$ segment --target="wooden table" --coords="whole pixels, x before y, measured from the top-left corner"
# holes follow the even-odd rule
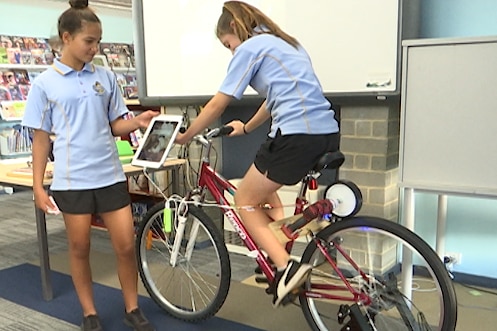
[[[48,246],[48,238],[47,234],[45,212],[35,206],[35,214],[40,262],[42,289],[43,298],[48,301],[53,299],[53,292],[50,271],[50,266]],[[27,163],[18,163],[14,164],[0,164],[0,183],[19,186],[28,187],[32,188],[32,180],[29,176],[23,177],[16,177],[7,175],[13,170],[26,167]],[[159,169],[147,169],[148,172],[163,170],[171,171],[172,175],[172,184],[173,192],[179,193],[179,169],[186,161],[183,159],[178,159],[174,160],[169,160],[165,162],[163,167]],[[137,175],[143,172],[143,168],[126,164],[122,166],[126,176],[130,176]],[[46,179],[43,184],[48,188],[51,182],[51,179]]]

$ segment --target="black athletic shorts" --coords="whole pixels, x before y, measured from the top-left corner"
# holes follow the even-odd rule
[[[260,148],[256,155],[254,164],[257,169],[268,178],[277,183],[285,185],[293,185],[299,182],[317,163],[323,154],[330,152],[337,151],[339,147],[339,141],[340,137],[339,133],[320,135],[297,134],[293,135],[282,135],[278,133],[275,138],[269,138]]]
[[[109,186],[96,189],[78,190],[52,191],[50,193],[53,197],[60,210],[64,213],[77,214],[96,214],[108,212],[120,209],[131,203],[131,201],[126,182],[120,182]]]

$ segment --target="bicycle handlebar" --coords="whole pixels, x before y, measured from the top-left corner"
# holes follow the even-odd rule
[[[224,125],[225,126],[218,127],[210,130],[203,134],[199,134],[195,136],[194,136],[192,140],[197,142],[205,146],[210,146],[210,141],[209,141],[211,138],[224,136],[230,134],[234,129],[234,128],[230,126]]]
[[[228,135],[232,132],[233,132],[234,128],[230,126],[226,125],[224,125],[224,126],[213,129],[209,132],[208,132],[206,136],[210,136],[208,135],[211,134],[210,137],[219,137],[223,136]]]
[[[220,137],[229,135],[235,129],[232,126],[226,125],[221,126],[223,127],[217,128],[219,131],[220,132],[216,135],[212,137]]]

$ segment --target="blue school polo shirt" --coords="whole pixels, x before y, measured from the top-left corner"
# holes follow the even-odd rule
[[[320,83],[314,72],[309,56],[301,46],[297,49],[280,38],[270,34],[259,34],[250,38],[237,47],[229,65],[227,74],[219,90],[223,93],[241,99],[246,88],[249,85],[266,99],[267,109],[270,113],[272,120],[269,136],[274,137],[279,128],[283,135],[296,134],[325,134],[339,132],[338,124],[334,118],[334,111],[330,109],[331,105],[324,96]]]
[[[55,134],[54,149],[54,169],[51,190],[69,190],[92,189],[108,186],[126,179],[119,159],[114,137],[109,123],[128,112],[113,73],[107,69],[87,63],[81,71],[77,71],[55,59],[54,64],[35,79],[29,92],[22,124],[29,127]]]

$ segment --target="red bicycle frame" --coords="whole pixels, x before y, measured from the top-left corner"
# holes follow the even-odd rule
[[[248,250],[252,253],[265,276],[270,284],[274,281],[275,273],[269,262],[269,261],[256,244],[246,229],[242,221],[231,204],[225,197],[224,190],[233,196],[236,192],[236,187],[221,175],[216,172],[210,165],[209,157],[211,144],[209,140],[202,136],[196,140],[203,145],[205,149],[202,154],[199,170],[198,185],[197,189],[190,192],[188,198],[194,195],[199,194],[203,200],[206,193],[205,188],[209,191],[218,205],[223,211],[223,213],[231,224]],[[333,260],[319,239],[315,239],[317,245],[339,277],[342,281],[344,285],[321,284],[311,284],[311,290],[306,290],[304,295],[316,298],[345,300],[352,302],[360,301],[367,303],[371,300],[367,295],[354,289]],[[307,189],[317,187],[317,182],[312,172],[302,179],[300,192],[295,202],[295,215],[302,213],[308,202],[305,198]],[[360,274],[365,281],[369,278],[341,247],[337,246],[335,248],[347,259]],[[346,297],[338,295],[331,295],[313,290],[326,290],[330,291],[334,290],[347,291],[351,293],[353,297]],[[294,241],[292,237],[287,244],[287,250],[290,251]]]
[[[207,161],[203,160],[201,163],[198,184],[203,189],[207,188],[210,192],[235,230],[250,252],[256,252],[255,257],[263,272],[266,276],[269,282],[272,282],[274,278],[274,272],[268,260],[255,243],[254,241],[248,233],[243,223],[238,215],[232,208],[230,203],[224,196],[223,191],[227,191],[229,194],[234,195],[236,191],[236,187],[218,173],[216,173]],[[205,192],[200,193],[205,194]]]

